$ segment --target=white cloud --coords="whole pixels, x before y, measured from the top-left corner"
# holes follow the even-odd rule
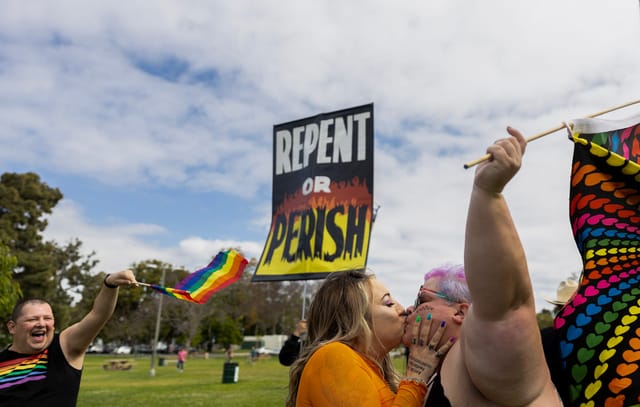
[[[462,164],[484,154],[486,146],[504,135],[508,123],[531,135],[570,119],[638,98],[640,57],[636,51],[640,35],[640,15],[637,2],[587,0],[522,2],[449,0],[392,2],[378,0],[346,2],[217,1],[91,2],[73,0],[23,2],[4,1],[0,29],[0,163],[83,177],[128,188],[164,186],[178,191],[218,191],[221,199],[245,199],[258,211],[254,223],[264,232],[268,226],[268,193],[271,187],[271,126],[318,113],[374,102],[376,137],[375,199],[382,207],[373,233],[369,263],[405,303],[410,302],[423,271],[440,263],[461,260],[465,215],[473,170],[462,170]],[[530,144],[522,171],[506,193],[527,250],[539,308],[543,295],[552,296],[559,281],[575,270],[578,260],[568,226],[568,177],[572,145],[561,132]],[[197,233],[164,246],[157,243],[167,231],[164,225],[144,225],[132,220],[104,225],[87,218],[70,197],[56,207],[47,236],[63,240],[78,236],[88,250],[96,250],[106,270],[117,269],[149,257],[196,267],[219,246],[237,244],[258,257],[265,233],[243,241]],[[174,63],[173,75],[151,74],[152,69]]]
[[[49,217],[49,224],[45,232],[45,238],[64,243],[76,238],[82,240],[82,252],[86,255],[96,250],[95,256],[100,262],[97,269],[102,271],[111,272],[129,267],[133,264],[141,261],[155,259],[186,268],[193,271],[207,264],[216,253],[225,248],[240,247],[248,258],[260,256],[262,246],[250,241],[216,240],[209,240],[199,237],[190,237],[183,239],[168,247],[164,247],[154,241],[167,232],[161,225],[120,223],[104,225],[95,224],[85,217],[81,209],[72,201],[64,199],[56,206],[53,215]]]

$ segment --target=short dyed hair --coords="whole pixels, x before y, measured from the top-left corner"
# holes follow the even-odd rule
[[[471,295],[467,283],[463,265],[457,264],[444,264],[432,269],[424,275],[424,280],[425,284],[431,278],[440,278],[438,290],[456,302],[461,303],[471,303],[472,301]]]

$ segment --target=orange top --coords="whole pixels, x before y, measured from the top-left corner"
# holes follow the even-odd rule
[[[426,385],[410,381],[401,381],[396,395],[386,383],[378,366],[343,343],[333,342],[319,348],[308,361],[303,370],[297,393],[296,406],[390,406],[407,407],[411,406],[422,407],[426,391]]]

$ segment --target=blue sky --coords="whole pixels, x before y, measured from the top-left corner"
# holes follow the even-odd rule
[[[530,136],[569,120],[640,98],[640,6],[636,0],[602,1],[588,0],[520,2],[443,0],[429,1],[185,1],[4,1],[0,22],[0,170],[18,172],[33,171],[65,195],[51,217],[46,237],[64,242],[77,236],[100,261],[98,270],[113,271],[152,257],[194,269],[203,265],[221,246],[240,246],[251,256],[259,257],[269,228],[271,205],[272,131],[275,124],[373,102],[375,111],[375,203],[381,207],[371,239],[369,266],[405,306],[411,302],[424,271],[443,262],[462,262],[464,219],[474,170],[463,170],[463,164],[484,154],[487,145],[504,136],[508,124]],[[554,295],[558,282],[581,268],[568,223],[568,180],[572,145],[561,132],[531,143],[521,172],[505,192],[527,251],[538,308],[547,306],[542,297]],[[606,116],[616,118],[637,114],[640,106]]]

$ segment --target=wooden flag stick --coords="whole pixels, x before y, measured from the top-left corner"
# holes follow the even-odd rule
[[[592,118],[635,104],[640,103],[640,100],[637,100],[630,102],[617,106],[598,112],[585,116],[585,118]],[[562,124],[550,129],[532,136],[526,139],[527,143],[545,136],[565,128],[565,123]],[[491,154],[488,153],[483,156],[473,161],[464,164],[464,168],[467,169],[472,167],[491,158]]]

